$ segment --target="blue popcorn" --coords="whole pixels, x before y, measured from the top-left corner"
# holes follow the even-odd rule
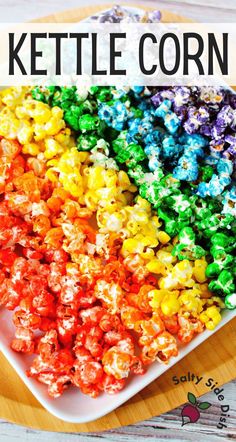
[[[159,144],[162,138],[162,134],[161,133],[157,128],[149,133],[144,135],[142,139],[145,145],[152,144]]]
[[[178,130],[181,123],[179,119],[175,113],[173,112],[168,112],[165,117],[164,120],[164,124],[167,129],[170,133],[171,134],[175,134]]]
[[[185,154],[183,155],[182,155],[178,162],[178,164],[173,170],[173,177],[180,180],[191,181],[196,181],[198,177],[198,164],[195,156],[191,157],[190,155]]]
[[[106,104],[102,103],[98,111],[98,115],[101,120],[105,121],[108,126],[112,127],[118,131],[119,131],[123,130],[127,121],[128,116],[128,112],[126,107],[121,101],[117,100],[114,104],[110,106]]]
[[[182,145],[178,143],[174,137],[170,135],[171,136],[166,136],[163,138],[162,145],[162,156],[164,160],[168,160],[169,159],[170,161],[174,160],[174,161],[178,160],[179,156],[182,154],[183,150],[184,149]]]
[[[142,120],[140,118],[136,118],[128,121],[128,133],[130,137],[134,137],[138,134],[139,134],[141,123],[142,125]]]
[[[172,104],[170,100],[164,100],[157,108],[155,111],[155,116],[160,118],[165,119],[166,116],[171,109]]]
[[[179,142],[182,144],[192,147],[199,147],[204,148],[208,146],[208,142],[207,138],[202,135],[198,134],[191,134],[185,133],[179,137]]]
[[[148,119],[150,122],[154,122],[155,118],[155,114],[154,111],[149,110],[151,109],[147,109],[143,111],[143,117],[144,119]]]
[[[198,195],[202,198],[204,198],[209,195],[209,188],[208,183],[204,182],[200,182],[202,183],[199,183],[197,190],[197,195]]]
[[[218,196],[221,195],[225,188],[226,187],[230,184],[231,180],[229,176],[225,176],[219,177],[218,175],[214,174],[213,173],[211,180],[207,183],[200,183],[198,186],[197,191],[197,195],[198,195],[204,198],[207,196],[209,196],[213,198]]]
[[[232,161],[229,160],[225,158],[220,158],[217,164],[216,168],[219,175],[226,175],[230,176],[233,172],[233,166]]]
[[[170,100],[164,100],[158,107],[155,112],[155,116],[159,118],[162,118],[165,126],[170,133],[171,134],[175,134],[177,131],[181,123],[178,117],[175,113],[171,111],[171,106],[172,104]]]
[[[134,86],[132,88],[131,86],[131,90],[136,94],[139,95],[144,91],[144,86]]]

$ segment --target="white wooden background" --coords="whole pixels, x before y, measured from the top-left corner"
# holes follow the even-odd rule
[[[230,407],[230,416],[227,422],[227,428],[219,430],[217,426],[220,416],[220,407],[214,393],[209,393],[203,398],[213,404],[209,409],[203,412],[199,423],[181,427],[181,407],[153,419],[119,429],[101,433],[73,434],[53,433],[36,431],[8,423],[0,420],[0,442],[16,442],[20,439],[23,442],[33,441],[38,442],[79,442],[94,442],[98,440],[120,442],[136,442],[153,441],[164,442],[168,440],[174,442],[203,442],[222,442],[228,440],[236,440],[236,380],[224,386],[224,395]],[[173,12],[187,16],[197,21],[208,22],[236,22],[236,0],[166,0],[151,1],[147,0],[123,0],[121,4],[143,4],[161,9],[167,9]],[[26,21],[58,11],[75,7],[89,5],[87,0],[31,0],[0,0],[0,22]],[[118,4],[117,0],[89,0],[89,4],[113,3]]]

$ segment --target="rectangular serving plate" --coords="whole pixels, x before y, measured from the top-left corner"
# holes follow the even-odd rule
[[[60,398],[52,399],[48,395],[46,386],[31,378],[27,378],[26,371],[35,356],[23,356],[15,352],[10,349],[10,343],[14,336],[14,327],[12,321],[12,313],[3,308],[0,308],[0,349],[22,380],[36,398],[46,410],[56,417],[67,422],[76,423],[87,423],[98,419],[102,417],[116,409],[155,380],[206,340],[236,316],[236,311],[223,311],[221,323],[212,331],[205,330],[204,332],[196,336],[191,342],[184,346],[179,345],[179,353],[177,357],[172,357],[167,365],[156,362],[149,367],[147,372],[143,375],[130,376],[124,389],[120,392],[114,395],[102,394],[97,398],[93,399],[88,396],[83,394],[73,387],[67,390]],[[126,6],[124,7],[133,13],[140,14],[144,13],[143,9]],[[88,22],[90,18],[82,20],[82,22]]]

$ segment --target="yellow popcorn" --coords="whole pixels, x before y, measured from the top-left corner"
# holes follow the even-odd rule
[[[193,275],[195,278],[197,282],[202,283],[206,281],[207,280],[205,272],[208,264],[205,259],[206,258],[201,258],[203,259],[199,259],[195,260],[193,270]]]
[[[88,188],[91,189],[99,189],[105,187],[105,182],[103,174],[104,170],[105,169],[101,166],[94,166],[96,167],[92,167],[88,176]]]
[[[185,285],[183,286],[191,287],[194,285],[194,281],[192,278],[193,273],[193,269],[191,261],[185,260],[184,260],[174,265],[172,272],[173,278],[177,280],[179,283]]]
[[[122,253],[127,254],[127,252],[132,254],[133,253],[142,253],[144,248],[144,246],[139,240],[132,238],[127,238],[123,243],[122,249]]]
[[[34,134],[33,128],[28,121],[24,121],[19,129],[17,135],[18,141],[23,145],[30,143],[33,137],[33,132]]]
[[[54,157],[63,153],[64,152],[64,148],[59,142],[52,138],[46,138],[45,141],[45,148],[44,155],[46,159],[50,159]]]
[[[149,272],[156,274],[159,274],[166,275],[166,268],[164,264],[160,261],[156,259],[154,259],[150,261],[150,262],[146,264],[146,268],[147,268]]]
[[[11,88],[3,89],[0,94],[2,99],[2,101],[8,108],[13,109],[17,106],[21,104],[24,99],[26,94],[29,90],[29,88],[25,87],[9,87]]]
[[[201,293],[199,289],[193,288],[194,289],[182,290],[179,299],[180,304],[183,311],[186,311],[196,316],[202,312],[203,308],[203,303],[201,299],[200,298]]]
[[[212,307],[208,307],[205,311],[201,313],[199,317],[200,321],[204,323],[207,329],[212,330],[218,325],[221,320],[220,308],[219,310],[219,308],[215,306],[210,306]]]
[[[174,256],[168,251],[167,252],[167,248],[163,249],[161,249],[157,251],[156,255],[157,259],[167,266],[171,266],[173,264],[177,261],[177,258]]]
[[[147,247],[145,252],[141,253],[140,255],[145,261],[149,261],[154,259],[155,258],[155,254],[153,249],[148,247]]]
[[[150,303],[149,301],[150,306],[154,309],[158,309],[160,307],[161,303],[161,302],[164,297],[168,292],[169,291],[163,290],[154,289],[149,292],[149,296],[151,299]]]
[[[178,291],[176,292],[172,291],[164,296],[161,303],[161,309],[164,315],[169,316],[171,316],[177,313],[179,313],[178,312],[180,308],[180,303],[178,297]]]
[[[169,242],[171,238],[167,233],[163,231],[159,231],[157,235],[158,239],[161,243],[161,244],[165,244]]]
[[[22,148],[22,152],[25,154],[33,156],[37,156],[40,152],[40,145],[35,143],[26,143],[28,144],[24,144]]]
[[[167,316],[170,316],[178,312],[180,308],[180,304],[178,300],[179,290],[171,291],[163,289],[159,290],[155,289],[149,292],[149,297],[152,298],[150,302],[150,306],[154,309],[157,309],[161,307],[162,312]]]

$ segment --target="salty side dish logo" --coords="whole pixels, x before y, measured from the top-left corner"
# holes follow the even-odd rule
[[[197,401],[196,397],[193,393],[189,392],[188,393],[188,399],[189,403],[185,405],[184,406],[181,412],[182,420],[182,426],[183,426],[189,423],[194,423],[198,421],[200,417],[200,410],[205,410],[207,409],[212,405],[208,402],[201,402]]]
[[[219,429],[227,428],[227,418],[230,417],[229,411],[230,407],[228,404],[224,403],[225,399],[224,392],[224,388],[217,387],[218,384],[219,383],[212,378],[204,379],[204,376],[199,376],[193,373],[188,372],[188,373],[179,377],[174,375],[172,378],[174,385],[187,382],[191,382],[195,385],[202,383],[207,387],[214,393],[220,404],[219,416],[219,420],[217,426],[218,430]],[[193,393],[189,391],[187,394],[188,403],[184,404],[184,405],[181,411],[182,425],[192,424],[198,422],[201,416],[201,412],[206,410],[212,406],[211,402],[203,401],[199,401]]]

